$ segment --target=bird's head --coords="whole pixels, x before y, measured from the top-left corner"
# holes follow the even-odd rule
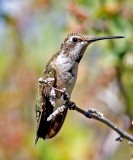
[[[74,59],[78,62],[80,62],[81,59],[84,53],[84,52],[89,44],[93,42],[95,42],[101,40],[110,39],[125,38],[122,36],[113,36],[97,37],[92,37],[86,36],[80,33],[72,33],[68,35],[65,39],[61,46],[61,50],[62,50],[64,54],[73,58],[74,56]]]

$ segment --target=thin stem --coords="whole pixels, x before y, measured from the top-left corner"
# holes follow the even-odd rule
[[[82,109],[77,107],[78,106],[75,106],[75,110],[80,113],[87,117],[88,118],[92,118],[101,122],[105,124],[111,128],[115,131],[121,136],[115,140],[119,140],[121,141],[122,139],[126,139],[132,142],[133,142],[133,136],[129,135],[128,133],[117,127],[111,122],[101,114],[99,114],[101,113],[93,109],[91,109],[88,111],[87,112],[83,110]]]
[[[105,124],[109,127],[111,128],[119,134],[119,137],[115,140],[118,141],[122,141],[124,139],[129,140],[133,145],[133,136],[128,134],[128,133],[117,127],[111,122],[106,118],[103,115],[103,114],[98,111],[94,109],[89,109],[88,111],[84,111],[84,110],[76,106],[76,104],[70,100],[70,96],[67,93],[65,88],[61,90],[56,88],[52,87],[50,83],[51,81],[52,83],[53,79],[47,79],[43,80],[43,78],[40,78],[39,81],[40,83],[44,83],[48,85],[53,89],[60,92],[64,95],[63,97],[65,102],[64,106],[65,108],[69,108],[71,110],[75,110],[80,113],[84,115],[85,117],[94,119],[99,121]],[[63,111],[62,108],[58,108],[48,117],[48,121],[50,117],[50,120],[54,117],[59,113]]]

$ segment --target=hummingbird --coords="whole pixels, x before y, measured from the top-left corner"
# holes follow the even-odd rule
[[[64,99],[63,101],[62,94],[58,90],[61,90],[65,87],[66,94],[67,92],[70,97],[74,87],[77,77],[78,67],[86,49],[87,49],[88,45],[99,40],[114,39],[125,38],[122,36],[114,36],[96,37],[92,37],[84,35],[80,33],[71,33],[65,38],[63,43],[61,44],[60,51],[53,55],[53,56],[48,62],[42,74],[41,78],[39,78],[37,95],[36,96],[36,104],[35,108],[36,112],[37,128],[36,134],[35,143],[36,144],[39,138],[45,139],[49,139],[53,137],[58,133],[62,126],[64,122],[65,118],[67,114],[68,108],[65,108],[62,113],[57,114],[54,118],[49,121],[48,122],[48,118],[56,109],[64,104]],[[45,84],[47,83],[42,83],[42,80],[47,81],[51,84],[49,85]],[[56,88],[57,88],[56,93],[50,86]],[[53,100],[51,100],[51,95],[53,95]]]

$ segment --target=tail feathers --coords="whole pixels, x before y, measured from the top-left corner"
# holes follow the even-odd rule
[[[34,142],[35,147],[37,143],[39,138],[37,135]]]

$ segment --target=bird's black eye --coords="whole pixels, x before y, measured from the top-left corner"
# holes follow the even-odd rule
[[[78,38],[74,37],[73,36],[72,42],[78,42]]]

